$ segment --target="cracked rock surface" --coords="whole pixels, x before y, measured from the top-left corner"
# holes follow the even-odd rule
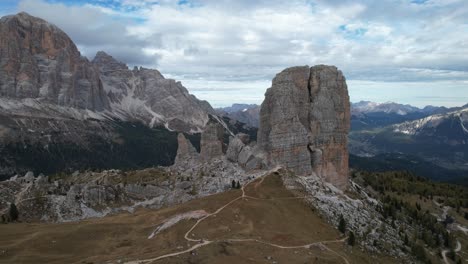
[[[272,83],[272,87],[267,90],[260,112],[260,125],[258,133],[258,147],[265,152],[268,166],[282,165],[300,175],[309,175],[314,174],[322,178],[340,188],[346,188],[348,181],[348,161],[347,136],[350,125],[350,105],[347,87],[343,73],[333,66],[319,65],[313,67],[305,66],[288,68],[277,74]]]

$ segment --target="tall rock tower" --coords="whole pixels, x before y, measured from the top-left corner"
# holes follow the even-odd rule
[[[342,189],[347,186],[348,178],[348,160],[347,137],[350,125],[350,105],[347,87],[343,73],[333,66],[318,65],[310,68],[308,66],[288,68],[277,74],[272,83],[272,87],[267,90],[264,101],[261,106],[260,115],[260,124],[258,134],[258,144],[261,150],[265,152],[267,157],[267,162],[270,166],[282,165],[300,175],[309,175],[314,174]]]

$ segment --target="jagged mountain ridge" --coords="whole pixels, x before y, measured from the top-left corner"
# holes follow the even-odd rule
[[[129,121],[140,121],[150,126],[163,125],[172,130],[187,132],[200,132],[208,121],[208,114],[215,114],[208,102],[199,100],[188,92],[180,82],[165,78],[159,71],[140,67],[131,70],[125,65],[104,52],[98,52],[92,62],[81,56],[76,46],[66,33],[44,20],[23,12],[16,15],[2,17],[0,27],[1,40],[0,45],[0,100],[18,100],[19,105],[34,98],[36,105],[46,103],[41,112],[45,113],[50,107],[59,106],[87,110],[83,112],[83,118],[114,119]],[[22,114],[18,106],[14,114]],[[57,110],[50,113],[51,118],[55,117]],[[69,110],[65,109],[62,114],[66,115]]]
[[[381,112],[386,113],[394,113],[400,115],[406,115],[412,113],[418,112],[423,113],[432,113],[440,109],[444,109],[444,107],[427,106],[423,108],[419,108],[408,104],[402,104],[391,102],[380,103],[368,101],[360,101],[352,104],[352,114]]]
[[[208,102],[199,100],[177,81],[165,78],[159,71],[140,67],[130,70],[127,65],[116,60],[104,52],[98,52],[92,62],[82,56],[73,41],[59,27],[23,12],[18,14],[2,17],[0,21],[0,177],[8,177],[31,170],[37,173],[52,173],[66,170],[116,168],[139,168],[160,165],[171,165],[175,158],[177,146],[177,133],[171,131],[185,132],[190,134],[202,132],[211,115],[227,128],[222,119],[218,118]]]
[[[442,114],[433,115],[420,119],[414,121],[410,121],[399,124],[393,126],[395,132],[411,135],[425,135],[430,136],[445,137],[449,140],[455,140],[457,139],[462,141],[468,138],[468,107],[462,109]],[[448,129],[450,129],[450,134],[445,134]]]
[[[96,55],[92,62],[99,70],[104,89],[108,96],[111,103],[112,112],[120,118],[124,119],[129,117],[141,120],[151,127],[157,124],[163,124],[168,128],[173,130],[189,132],[200,132],[208,121],[208,114],[214,114],[214,110],[211,107],[208,102],[198,100],[195,96],[191,95],[181,83],[171,79],[165,79],[159,71],[142,67],[129,70],[127,65],[117,61],[111,56],[100,50]]]

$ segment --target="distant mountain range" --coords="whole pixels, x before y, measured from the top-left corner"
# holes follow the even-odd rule
[[[401,156],[410,155],[439,167],[431,172],[453,170],[457,173],[449,173],[445,172],[441,175],[431,177],[438,180],[467,182],[468,176],[468,105],[461,107],[446,109],[437,109],[438,114],[420,113],[409,113],[404,116],[407,120],[398,118],[393,114],[385,114],[381,112],[377,114],[366,114],[358,118],[354,118],[352,124],[353,128],[349,136],[350,140],[350,152],[360,157],[381,157],[384,153],[389,161],[389,155]],[[416,167],[412,164],[407,163],[408,167],[422,169],[422,167]],[[403,159],[396,159],[401,166]],[[414,118],[418,115],[423,115],[419,118]]]
[[[255,104],[234,104],[229,107],[219,108],[215,109],[218,114],[244,123],[252,127],[259,127],[259,122],[260,106]]]
[[[380,103],[362,101],[351,104],[351,129],[349,145],[349,151],[353,155],[350,161],[351,166],[362,169],[366,168],[373,170],[406,169],[437,180],[468,183],[468,105],[453,108],[429,106],[422,108],[392,102]],[[220,114],[247,124],[254,126],[258,124],[259,114],[259,106],[250,104],[235,104],[230,107],[215,109]]]
[[[427,106],[423,108],[420,108],[409,105],[405,105],[392,102],[382,103],[378,103],[366,101],[360,101],[351,105],[351,130],[357,130],[370,129],[378,127],[386,126],[419,119],[424,118],[431,115],[448,113],[449,112],[459,110],[468,107],[468,105],[460,107],[446,108],[448,107]]]
[[[361,102],[351,103],[351,114],[352,130],[358,130],[384,126],[401,123],[408,121],[420,119],[431,115],[447,113],[468,108],[468,104],[464,106],[449,108],[442,106],[427,106],[423,108],[420,108],[406,104],[400,104],[393,102],[379,103],[367,101],[359,101]],[[260,106],[255,104],[246,104],[236,103],[231,106],[214,109],[218,114],[229,117],[254,127],[258,127],[259,113]]]
[[[445,107],[441,107],[427,106],[421,109],[422,108],[415,107],[407,104],[405,105],[392,102],[380,103],[373,102],[369,101],[361,101],[356,103],[352,103],[352,114],[371,113],[381,112],[391,114],[389,113],[394,113],[400,115],[407,115],[413,113],[433,113],[437,111],[442,109],[446,109]]]

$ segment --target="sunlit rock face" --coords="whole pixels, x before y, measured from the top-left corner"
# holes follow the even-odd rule
[[[289,68],[276,75],[272,83],[272,87],[267,90],[264,101],[261,106],[260,115],[260,125],[258,133],[258,145],[266,154],[267,164],[272,165],[282,165],[300,175],[316,174],[325,180],[341,188],[345,188],[348,181],[348,160],[347,137],[350,125],[350,107],[348,91],[344,76],[335,66],[318,65],[310,68],[306,66]]]
[[[5,16],[0,21],[0,97],[23,99],[27,98],[40,99],[49,103],[96,111],[101,111],[109,108],[109,101],[104,91],[98,72],[88,60],[82,56],[73,42],[64,32],[57,27],[39,18],[31,16],[26,13],[20,13],[13,16]]]

